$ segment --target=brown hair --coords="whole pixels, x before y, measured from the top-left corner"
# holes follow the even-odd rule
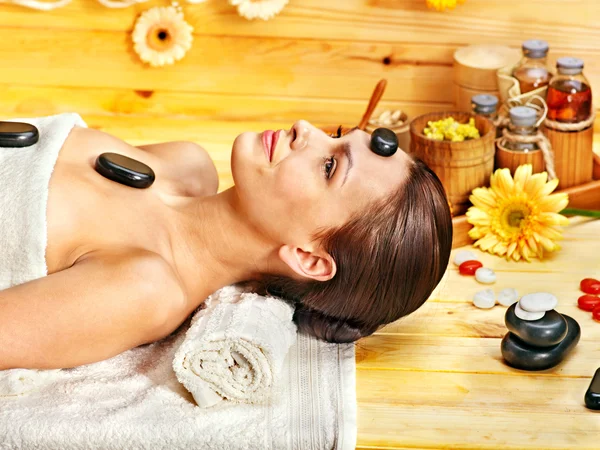
[[[432,170],[418,158],[410,166],[407,180],[392,195],[369,206],[368,210],[356,215],[340,227],[316,233],[314,237],[337,263],[337,274],[326,282],[311,280],[300,281],[286,277],[269,275],[263,279],[263,288],[269,293],[296,303],[294,319],[301,331],[330,342],[351,342],[373,333],[381,326],[413,312],[425,302],[444,274],[450,255],[452,236],[451,214],[442,184]]]

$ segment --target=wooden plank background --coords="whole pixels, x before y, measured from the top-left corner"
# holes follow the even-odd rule
[[[551,62],[560,56],[571,55],[585,58],[587,75],[596,91],[600,88],[600,29],[595,22],[600,15],[600,3],[595,0],[468,0],[453,11],[441,13],[426,9],[425,0],[292,0],[280,16],[269,22],[244,20],[225,0],[212,0],[196,5],[184,5],[185,16],[195,29],[193,47],[184,60],[165,68],[151,68],[142,64],[132,50],[130,32],[138,13],[152,6],[166,4],[155,0],[123,9],[108,9],[91,0],[75,0],[67,7],[51,12],[39,12],[12,5],[0,5],[0,106],[6,114],[41,114],[75,109],[84,114],[138,114],[150,116],[188,116],[211,119],[236,120],[254,120],[266,117],[287,123],[302,118],[320,123],[357,123],[376,82],[383,77],[389,80],[383,106],[404,109],[411,116],[452,107],[452,54],[460,46],[476,43],[498,43],[518,47],[523,40],[532,37],[547,39],[551,47]]]
[[[152,6],[167,4],[155,0],[120,10],[106,9],[92,0],[74,0],[68,7],[51,12],[39,12],[0,3],[0,109],[3,117],[25,117],[69,111],[79,112],[90,126],[109,132],[135,145],[180,139],[194,141],[206,147],[218,168],[221,191],[232,185],[229,163],[231,142],[239,132],[289,126],[300,117],[320,124],[356,124],[377,81],[385,76],[389,82],[381,107],[403,109],[411,116],[452,108],[452,54],[460,46],[478,43],[508,44],[517,48],[524,39],[541,38],[550,41],[552,61],[567,54],[582,57],[594,92],[600,92],[600,1],[591,0],[468,0],[454,11],[441,13],[426,9],[424,0],[292,0],[280,16],[269,22],[244,20],[225,0],[209,0],[201,5],[183,5],[186,18],[195,27],[193,47],[184,60],[165,68],[144,67],[132,50],[130,33],[138,13]],[[562,251],[541,263],[510,263],[482,253],[484,263],[498,272],[499,280],[494,289],[516,287],[523,293],[549,289],[560,298],[559,310],[576,318],[583,328],[582,339],[573,355],[556,369],[535,374],[512,370],[502,363],[498,345],[505,332],[502,306],[485,312],[472,308],[469,300],[480,286],[458,275],[452,266],[431,300],[417,312],[357,344],[357,394],[359,405],[358,447],[363,449],[444,448],[522,449],[526,448],[597,449],[600,416],[584,409],[583,394],[600,359],[600,325],[574,306],[578,294],[577,283],[585,276],[600,276],[600,221],[577,220],[568,228]]]

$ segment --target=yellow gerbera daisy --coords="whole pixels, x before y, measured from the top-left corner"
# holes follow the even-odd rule
[[[443,11],[446,9],[454,9],[458,3],[463,3],[465,0],[426,0],[427,6],[430,8],[435,9],[439,11]]]
[[[485,251],[519,261],[522,258],[528,261],[532,258],[543,258],[544,250],[551,252],[561,248],[555,241],[563,238],[556,226],[568,225],[568,219],[559,213],[568,205],[568,195],[564,193],[557,193],[550,195],[558,185],[558,178],[547,182],[547,172],[532,174],[532,166],[528,164],[517,167],[513,181],[509,169],[499,169],[491,176],[489,188],[477,188],[473,190],[470,200],[473,205],[466,213],[468,222],[475,226],[469,232],[469,236],[476,241],[474,245]]]

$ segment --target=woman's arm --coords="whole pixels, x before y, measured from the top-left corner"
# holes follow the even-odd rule
[[[168,265],[160,256],[147,252],[124,255],[103,253],[90,253],[70,268],[5,290],[0,291],[0,370],[15,368],[34,368],[41,369],[68,368],[107,359],[131,348],[160,339],[176,329],[185,309],[184,294]]]

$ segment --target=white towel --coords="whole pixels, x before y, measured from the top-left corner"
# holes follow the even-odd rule
[[[49,180],[60,150],[73,126],[87,126],[78,114],[66,113],[47,117],[27,119],[12,119],[6,120],[31,123],[37,127],[39,132],[39,141],[30,147],[16,148],[0,147],[0,290],[8,288],[47,275],[45,252],[47,241],[47,230],[46,215]],[[15,369],[7,371],[0,371],[0,397],[4,396],[19,395],[31,391],[52,380],[58,370],[44,371]]]
[[[296,340],[297,330],[292,320],[294,308],[280,299],[261,296],[242,286],[227,286],[212,294],[205,303],[205,309],[196,313],[186,334],[186,338],[174,356],[173,367],[178,379],[192,394],[198,405],[202,407],[214,406],[225,399],[233,402],[250,403],[264,402],[278,385],[280,371],[290,347]]]

